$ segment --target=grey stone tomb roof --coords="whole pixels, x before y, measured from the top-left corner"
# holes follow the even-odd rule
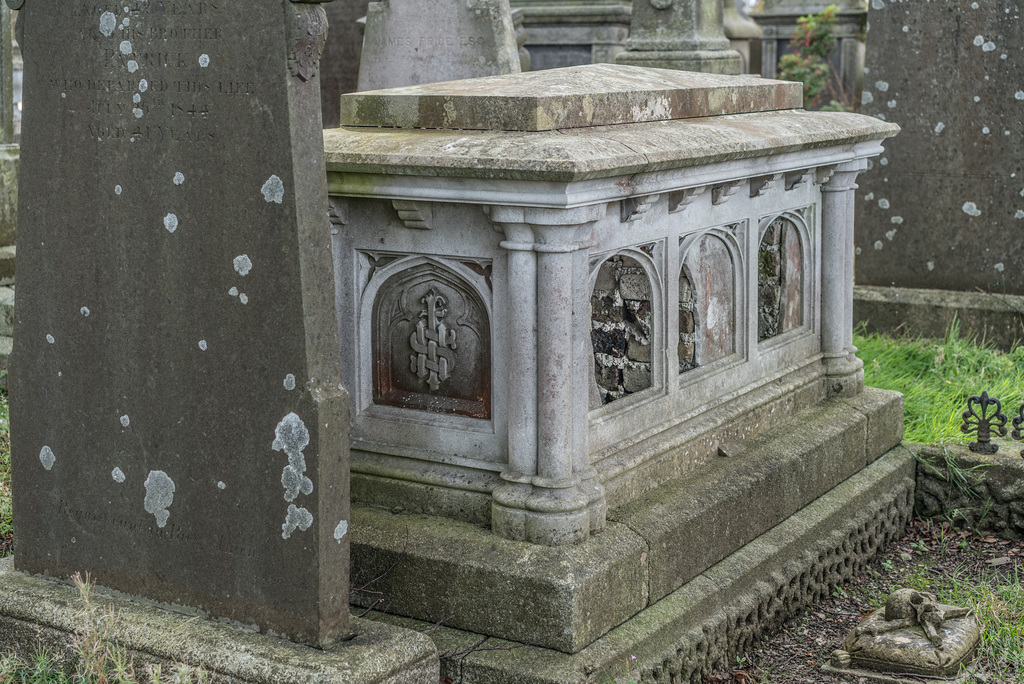
[[[802,86],[798,83],[766,79],[605,64],[598,64],[348,94],[341,97],[341,126],[465,130],[543,131],[792,109],[802,108]]]

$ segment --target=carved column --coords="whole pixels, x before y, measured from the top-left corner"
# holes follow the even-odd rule
[[[500,244],[508,253],[510,327],[515,331],[510,338],[509,391],[509,466],[501,475],[505,482],[493,491],[492,529],[502,536],[548,545],[576,544],[604,528],[605,508],[604,493],[590,464],[586,416],[588,405],[587,380],[581,377],[586,368],[580,361],[580,334],[589,340],[589,303],[585,257],[591,224],[606,212],[605,205],[569,210],[556,210],[502,207],[491,208],[490,216],[508,238]]]
[[[829,181],[822,186],[822,314],[821,343],[827,378],[829,396],[852,396],[858,394],[864,387],[862,363],[856,356],[852,340],[853,319],[853,221],[855,181],[857,176],[865,167],[865,162],[858,160],[839,165]]]

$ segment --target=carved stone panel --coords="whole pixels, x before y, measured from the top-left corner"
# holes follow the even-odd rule
[[[378,404],[445,414],[457,414],[484,419],[491,418],[491,351],[489,318],[485,304],[477,290],[460,275],[435,263],[421,263],[391,277],[379,290],[373,308],[373,402]]]
[[[803,321],[803,252],[798,229],[788,218],[780,217],[771,223],[766,230],[759,249],[758,264],[758,340],[762,341],[802,325]]]
[[[679,372],[682,373],[697,367],[696,336],[698,325],[696,318],[695,297],[693,287],[684,267],[679,276],[679,339],[678,346]]]
[[[687,255],[686,266],[695,279],[695,303],[702,326],[698,333],[699,339],[698,362],[703,365],[732,354],[735,350],[736,301],[735,282],[735,267],[729,249],[720,237],[709,234],[700,238]]]
[[[592,325],[592,339],[595,361],[595,379],[604,405],[652,386],[652,287],[647,272],[639,262],[627,256],[617,255],[601,264],[591,301]]]

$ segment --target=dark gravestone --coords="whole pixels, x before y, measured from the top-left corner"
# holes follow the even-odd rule
[[[100,585],[168,603],[183,604],[312,644],[327,644],[347,635],[348,522],[347,395],[341,387],[317,68],[326,22],[321,5],[266,0],[189,2],[26,0],[19,18],[26,72],[16,344],[11,371],[11,408],[17,569],[61,577],[88,570]]]
[[[357,88],[358,74],[363,38],[357,20],[366,15],[370,0],[336,0],[325,7],[330,27],[321,63],[320,83],[323,113],[323,123],[325,127],[337,127],[339,123],[339,106],[341,94],[355,92]]]
[[[896,4],[874,0],[871,9],[862,111],[902,126],[901,134],[886,144],[886,153],[858,181],[856,213],[856,284],[1024,295],[1024,180],[1024,32],[1017,3],[989,0],[974,2],[929,2],[913,0]]]

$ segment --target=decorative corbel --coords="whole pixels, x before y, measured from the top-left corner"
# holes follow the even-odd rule
[[[411,229],[428,230],[432,230],[433,213],[432,209],[433,205],[429,202],[404,200],[393,200],[392,205],[407,228]]]
[[[730,198],[737,193],[744,181],[738,180],[717,185],[712,188],[712,205],[722,205]]]
[[[750,189],[749,196],[752,198],[762,196],[772,189],[781,176],[779,175],[768,175],[750,179]]]
[[[692,188],[688,188],[671,192],[669,195],[669,213],[676,213],[684,210],[706,191],[707,186],[699,186]]]
[[[658,198],[658,195],[648,195],[637,197],[630,197],[621,201],[621,213],[620,220],[624,223],[638,220],[644,214],[648,212]]]
[[[810,174],[810,168],[791,172],[786,174],[785,187],[786,191],[790,191],[806,182],[808,177]]]

